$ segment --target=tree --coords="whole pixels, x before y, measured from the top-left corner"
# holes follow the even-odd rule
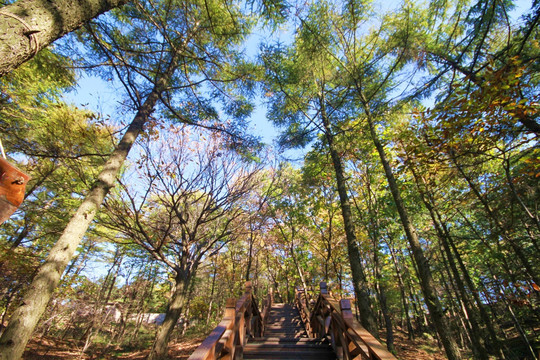
[[[72,63],[65,57],[45,49],[31,61],[8,75],[2,78],[2,97],[0,101],[0,131],[3,145],[12,159],[32,177],[25,195],[26,200],[7,224],[2,227],[0,233],[7,241],[7,245],[13,249],[24,244],[45,250],[49,248],[52,240],[65,225],[66,220],[78,205],[78,196],[84,193],[97,174],[96,169],[112,149],[112,128],[104,124],[100,116],[88,111],[65,103],[61,97],[62,92],[74,85],[75,81],[74,73],[66,68]]]
[[[311,223],[312,231],[316,233],[310,236],[309,245],[313,252],[320,257],[324,271],[322,279],[330,285],[331,279],[338,281],[338,291],[343,291],[343,261],[346,257],[342,243],[344,239],[343,224],[339,218],[340,213],[339,198],[335,184],[329,181],[333,174],[333,167],[327,155],[316,147],[306,156],[302,172],[302,186],[307,202],[306,214]]]
[[[249,26],[238,19],[238,13],[216,1],[213,6],[196,2],[187,9],[183,7],[170,7],[165,4],[155,9],[153,4],[137,4],[125,9],[127,17],[119,13],[117,18],[111,19],[112,23],[96,25],[101,31],[100,36],[91,31],[101,55],[111,65],[112,71],[119,76],[136,110],[136,114],[117,146],[105,163],[97,179],[37,273],[21,305],[13,314],[8,326],[0,339],[0,354],[7,360],[16,359],[20,357],[64,270],[107,194],[112,187],[130,150],[159,103],[163,104],[163,108],[181,121],[194,124],[210,119],[218,123],[217,112],[208,101],[200,98],[197,88],[209,83],[219,90],[214,98],[221,96],[229,100],[231,92],[226,90],[234,87],[234,80],[240,77],[231,68],[238,56],[230,47],[242,39]],[[228,110],[240,119],[250,110],[242,96]],[[124,33],[134,41],[126,44],[116,37],[123,36],[110,28],[119,26],[124,21]],[[143,52],[135,38],[140,39],[142,29],[149,41],[144,44],[149,52]],[[182,99],[183,94],[189,101],[179,110],[171,101]],[[208,76],[196,80],[191,77],[201,73]],[[225,125],[212,127],[225,131]],[[126,54],[131,59],[132,63],[126,62]],[[161,38],[162,42],[155,43],[155,38]],[[181,65],[183,72],[176,71]],[[104,44],[108,38],[111,44]]]
[[[148,97],[124,135],[122,139],[105,164],[96,181],[57,241],[49,253],[48,257],[40,267],[23,299],[22,303],[12,315],[8,326],[0,339],[0,354],[6,359],[19,359],[36,325],[60,280],[61,276],[108,192],[114,186],[116,178],[127,155],[137,137],[143,129],[145,123],[158,100],[159,93],[164,89],[166,83],[164,78],[159,78],[153,92]]]
[[[107,204],[110,220],[105,220],[109,227],[119,231],[128,242],[133,241],[142,247],[154,258],[168,267],[174,278],[174,288],[163,323],[158,331],[148,359],[158,359],[166,356],[170,336],[183,310],[190,293],[193,279],[201,262],[217,254],[229,243],[241,235],[239,231],[247,218],[243,208],[249,194],[257,184],[258,166],[244,163],[238,154],[226,149],[220,135],[191,133],[186,129],[181,129],[168,135],[163,134],[159,140],[154,140],[154,145],[145,145],[143,159],[139,164],[142,174],[136,183],[137,190],[124,185],[121,199],[109,200]]]
[[[82,1],[64,0],[54,1],[20,0],[0,8],[0,15],[2,19],[0,27],[0,67],[0,77],[8,73],[33,57],[41,50],[57,39],[70,32],[75,30],[92,19],[105,12],[125,4],[128,0],[86,0]]]
[[[0,272],[4,273],[6,307],[1,310],[4,318],[11,312],[9,305],[18,303],[20,294],[24,292],[34,272],[78,205],[81,197],[96,174],[96,168],[111,149],[109,133],[113,130],[103,125],[93,113],[65,103],[60,96],[62,91],[74,85],[74,73],[67,69],[68,59],[44,49],[34,59],[1,79],[2,96],[0,100],[0,132],[3,144],[14,162],[32,176],[22,206],[0,230],[0,246],[5,255],[0,263]]]
[[[348,116],[342,84],[335,70],[337,65],[333,53],[336,42],[333,25],[339,22],[338,15],[331,11],[329,3],[313,4],[308,10],[307,19],[300,19],[302,25],[296,35],[295,43],[290,47],[269,47],[263,55],[263,60],[267,70],[266,83],[267,94],[271,97],[270,119],[280,126],[287,127],[282,136],[283,143],[292,146],[303,146],[313,138],[314,134],[320,134],[332,161],[347,241],[347,247],[355,291],[360,309],[362,325],[373,334],[377,334],[377,325],[371,309],[368,285],[357,242],[355,226],[352,214],[343,165],[335,139],[339,129],[339,123]]]

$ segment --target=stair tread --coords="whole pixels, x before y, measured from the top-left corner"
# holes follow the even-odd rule
[[[263,341],[274,342],[324,342],[326,341],[323,339],[304,337],[300,338],[282,337],[277,337],[273,336],[275,337],[259,337],[251,338],[250,337],[249,342],[259,342]]]
[[[264,359],[295,360],[311,359],[312,360],[333,360],[337,358],[327,340],[308,337],[298,311],[296,308],[288,304],[273,304],[270,310],[265,328],[263,337],[249,339],[248,343],[244,348],[243,355],[245,359],[253,360]]]
[[[307,349],[326,350],[330,350],[329,344],[319,343],[291,343],[287,344],[271,343],[248,343],[244,348],[250,350],[269,349],[273,349],[277,351],[279,349],[289,349],[293,348],[300,349]]]
[[[302,351],[290,352],[278,351],[280,352],[258,352],[254,353],[246,352],[245,351],[243,355],[245,359],[302,359],[336,359],[335,353],[331,352]]]

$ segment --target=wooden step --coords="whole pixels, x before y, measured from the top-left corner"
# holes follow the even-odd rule
[[[245,346],[245,349],[252,351],[264,349],[266,350],[271,349],[275,351],[287,350],[292,349],[320,349],[318,350],[330,349],[329,344],[322,342],[307,342],[297,343],[293,342],[283,343],[262,342],[258,343],[250,343]]]
[[[275,359],[284,360],[301,360],[305,359],[318,360],[335,360],[336,356],[328,342],[324,340],[309,338],[296,308],[287,304],[273,304],[270,310],[264,333],[265,336],[260,338],[251,338],[244,348],[243,357],[249,360]]]
[[[323,360],[335,360],[336,358],[335,354],[331,351],[327,351],[319,349],[313,349],[315,350],[307,351],[303,350],[297,351],[251,351],[247,352],[245,351],[243,355],[244,359],[249,359],[253,360],[258,359],[269,359],[292,360],[304,359]]]
[[[287,344],[288,343],[308,343],[329,344],[324,340],[305,337],[303,338],[298,338],[276,337],[258,337],[256,338],[250,338],[248,344],[255,343],[277,343],[275,344],[283,343]]]

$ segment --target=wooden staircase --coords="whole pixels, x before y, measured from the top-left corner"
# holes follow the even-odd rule
[[[252,360],[263,359],[297,360],[301,359],[330,360],[337,359],[329,343],[326,341],[309,337],[305,329],[297,309],[291,305],[278,303],[272,304],[264,331],[263,337],[249,339],[243,350],[243,358]]]
[[[252,291],[251,282],[246,282],[246,292],[238,299],[228,299],[223,319],[187,360],[246,360],[269,359],[292,360],[312,359],[317,360],[398,360],[381,343],[361,326],[352,314],[350,301],[346,299],[336,300],[330,295],[324,281],[320,285],[320,293],[316,299],[309,300],[304,289],[296,288],[295,305],[274,303],[271,288],[260,311]]]

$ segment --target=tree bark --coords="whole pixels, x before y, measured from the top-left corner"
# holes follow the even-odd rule
[[[468,174],[466,174],[463,168],[463,165],[459,164],[454,154],[450,154],[451,159],[459,173],[460,173],[467,183],[474,194],[483,206],[487,215],[495,225],[503,239],[507,242],[514,251],[527,273],[535,284],[540,284],[540,277],[536,270],[530,262],[525,253],[521,244],[509,234],[507,229],[501,220],[501,215],[491,207],[487,200],[480,192],[477,186]]]
[[[180,272],[176,277],[175,282],[175,290],[171,298],[165,317],[164,321],[159,328],[151,350],[148,356],[147,360],[156,360],[165,359],[167,356],[168,345],[171,334],[179,319],[185,303],[186,293],[188,290],[190,280],[190,276],[187,275]]]
[[[377,323],[371,307],[367,282],[357,242],[355,231],[355,226],[352,217],[350,202],[347,192],[343,166],[339,155],[335,147],[332,131],[329,120],[326,114],[324,100],[323,98],[320,105],[324,131],[332,161],[334,169],[336,181],[346,236],[348,254],[353,281],[353,285],[357,296],[358,305],[360,312],[360,321],[363,327],[367,330],[374,336],[378,338],[378,334]]]
[[[377,292],[381,309],[385,323],[386,333],[386,341],[387,349],[391,352],[395,352],[394,343],[394,338],[392,321],[390,315],[388,305],[387,306],[386,290],[382,282],[381,265],[379,259],[378,249],[377,242],[373,241],[374,249],[374,263]]]
[[[401,220],[402,225],[412,251],[414,260],[417,265],[420,282],[425,301],[430,313],[430,316],[442,342],[449,360],[456,360],[461,359],[459,349],[447,324],[441,304],[438,297],[429,262],[425,255],[418,238],[418,236],[403,202],[396,180],[387,158],[384,148],[379,139],[374,126],[372,115],[365,99],[362,99],[366,113],[367,120],[372,140],[375,146],[384,169],[388,184]]]
[[[0,76],[5,75],[33,57],[37,52],[64,35],[78,28],[86,22],[111,9],[125,4],[129,0],[57,0],[53,1],[35,0],[20,0],[12,4],[0,8],[0,56]]]
[[[400,293],[402,301],[403,310],[405,314],[405,318],[406,322],[408,337],[409,340],[414,340],[414,332],[411,321],[410,316],[409,306],[407,298],[405,291],[405,286],[399,265],[393,249],[389,242],[387,242],[390,254],[393,261],[398,281],[398,286],[400,290]]]
[[[429,212],[438,237],[446,255],[449,271],[449,277],[453,278],[453,282],[457,287],[457,292],[461,298],[463,310],[465,318],[468,322],[467,327],[472,348],[475,358],[488,360],[487,350],[484,346],[481,339],[485,338],[479,325],[467,292],[458,270],[449,244],[451,241],[448,231],[444,231],[446,226],[437,215],[435,209],[435,202],[432,193],[428,187],[424,178],[420,176],[411,164],[410,168],[416,183],[420,195],[425,206]],[[470,291],[473,292],[477,289],[471,288]]]
[[[212,278],[212,282],[210,294],[210,300],[208,306],[208,310],[206,322],[207,327],[210,322],[210,321],[212,314],[212,307],[214,299],[215,287],[217,272],[218,267],[216,262],[214,259],[213,266],[214,268]]]
[[[435,212],[449,241],[449,244],[460,268],[470,292],[474,299],[484,325],[488,331],[490,338],[490,342],[488,346],[493,349],[493,353],[500,359],[504,359],[504,354],[500,343],[497,337],[494,325],[494,321],[491,320],[485,308],[485,304],[480,298],[478,290],[474,284],[464,263],[454,243],[453,239],[450,235],[449,231],[444,222],[442,222],[441,217],[435,209]]]
[[[54,290],[58,284],[61,276],[73,255],[109,190],[114,186],[116,179],[127,156],[138,135],[142,132],[144,125],[150,116],[166,83],[166,79],[161,78],[156,84],[144,103],[141,107],[118,145],[105,164],[96,182],[69,222],[59,239],[51,250],[46,260],[40,267],[19,307],[13,314],[5,331],[0,339],[0,360],[15,360],[20,358],[29,339],[38,321],[44,312]]]

